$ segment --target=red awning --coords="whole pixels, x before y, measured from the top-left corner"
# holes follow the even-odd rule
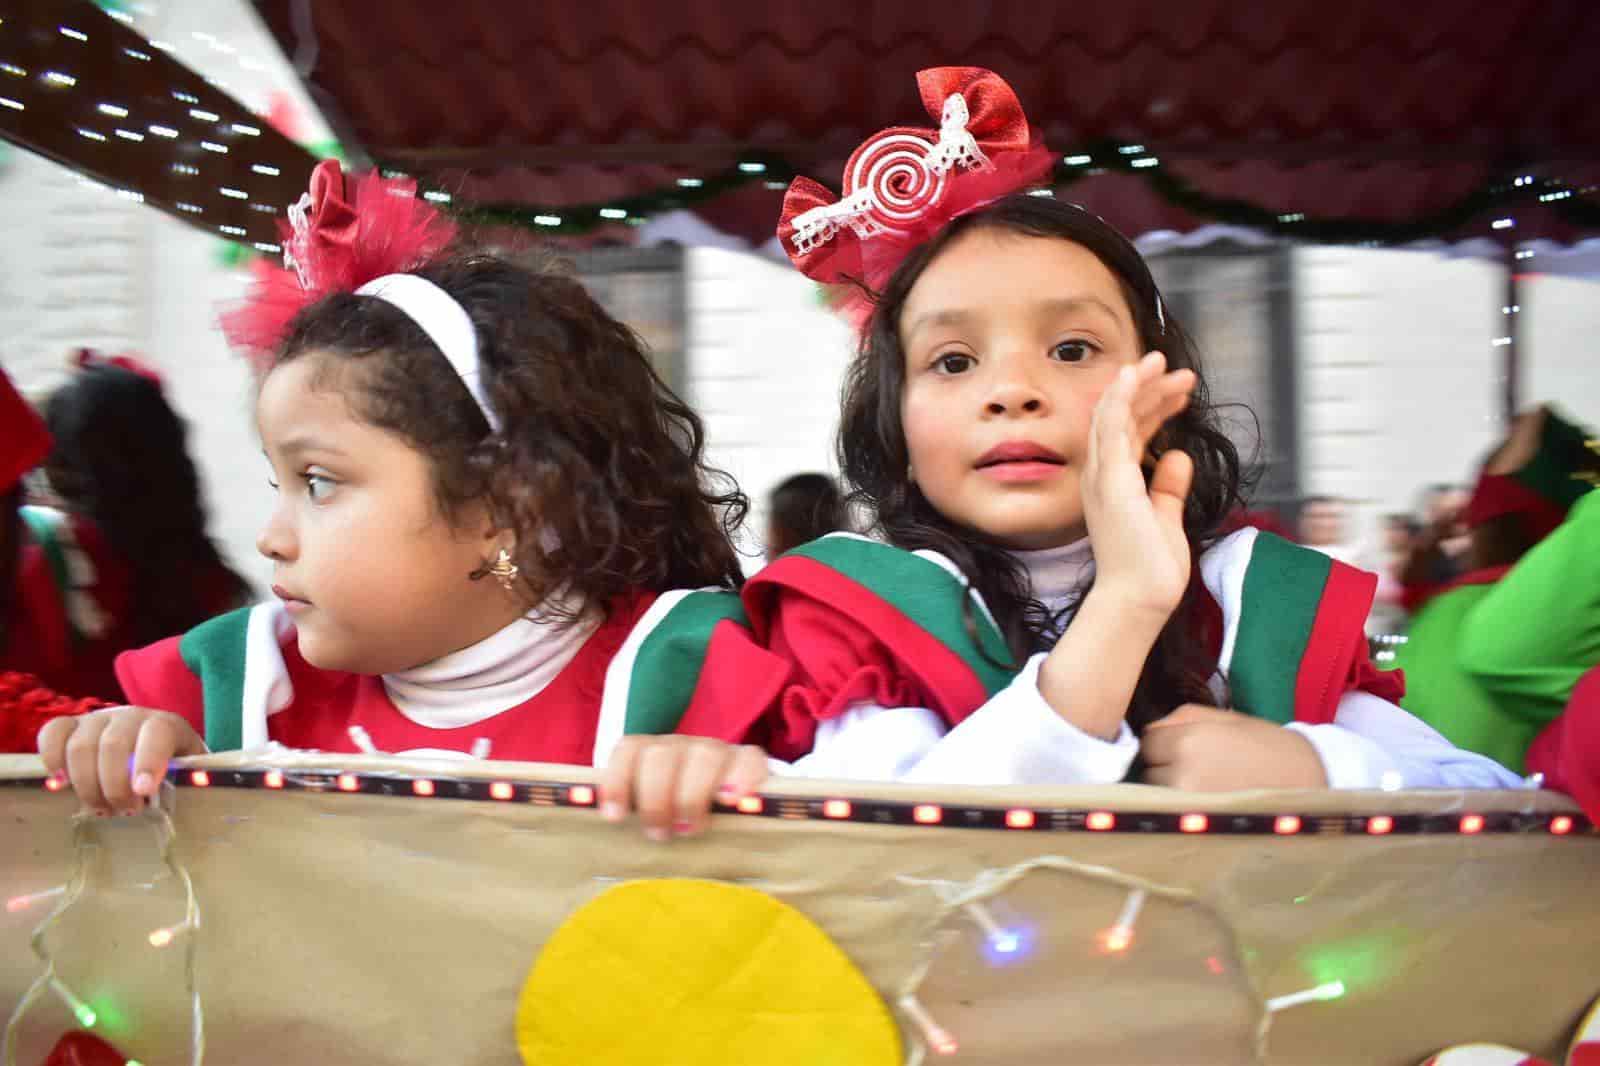
[[[832,185],[849,150],[881,126],[922,120],[912,75],[921,67],[949,64],[989,66],[1010,80],[1030,117],[1058,151],[1108,139],[1144,145],[1175,173],[1204,192],[1291,213],[1401,221],[1438,211],[1519,167],[1580,186],[1600,180],[1600,108],[1593,104],[1600,7],[1591,0],[1504,0],[1488,6],[1445,0],[1315,2],[1311,0],[1093,0],[981,3],[929,0],[811,0],[801,3],[629,0],[509,4],[494,0],[389,0],[378,15],[367,1],[323,0],[310,6],[313,41],[294,29],[293,0],[260,0],[257,7],[288,54],[316,52],[310,80],[344,132],[375,158],[442,184],[467,200],[557,205],[637,195],[728,166],[752,149],[773,153]],[[1109,174],[1080,182],[1071,194],[1129,232],[1190,228],[1204,221],[1173,205],[1137,176]],[[756,185],[702,209],[712,223],[756,241],[771,235],[782,193]],[[1572,237],[1573,226],[1531,201],[1518,235]],[[1489,231],[1482,216],[1449,236]]]

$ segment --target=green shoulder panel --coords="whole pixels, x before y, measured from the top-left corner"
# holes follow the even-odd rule
[[[235,750],[242,746],[242,717],[243,689],[246,659],[246,640],[252,608],[241,608],[209,620],[192,629],[181,638],[179,646],[180,657],[200,681],[205,703],[206,743],[213,750]]]
[[[640,643],[629,674],[624,733],[667,734],[675,731],[696,690],[715,627],[724,620],[747,626],[745,611],[737,594],[726,590],[706,589],[685,594],[659,619]]]

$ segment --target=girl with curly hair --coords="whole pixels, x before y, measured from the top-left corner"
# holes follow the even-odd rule
[[[273,599],[120,657],[116,671],[131,706],[50,722],[39,747],[50,769],[64,773],[87,805],[102,813],[133,810],[156,792],[171,756],[278,743],[307,750],[491,755],[503,759],[602,765],[625,733],[682,734],[736,741],[757,711],[696,692],[703,665],[739,660],[741,571],[729,536],[747,501],[704,462],[701,421],[658,377],[635,334],[606,314],[573,277],[454,250],[452,228],[405,184],[372,176],[353,180],[350,199],[337,164],[324,163],[295,211],[286,250],[295,273],[266,267],[252,304],[224,321],[232,341],[254,352],[261,372],[255,412],[276,503],[256,545],[274,563]],[[683,740],[635,763],[604,797],[613,814],[638,806],[655,836],[706,811],[712,792],[765,765],[758,749]],[[713,764],[687,795],[674,769],[703,749]]]

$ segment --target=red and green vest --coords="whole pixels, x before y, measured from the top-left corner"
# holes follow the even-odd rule
[[[743,595],[755,640],[789,664],[791,675],[756,739],[778,758],[794,759],[810,750],[817,724],[858,704],[927,707],[954,726],[1012,681],[1018,669],[987,609],[951,561],[931,551],[911,552],[851,534],[831,534],[780,557],[748,582]],[[1331,722],[1344,692],[1359,688],[1396,699],[1404,687],[1399,675],[1376,671],[1368,661],[1363,625],[1376,588],[1376,577],[1249,527],[1217,543],[1198,560],[1204,588],[1216,605],[1218,672],[1236,709],[1275,721]]]
[[[289,619],[276,602],[220,615],[185,634],[118,657],[118,673],[128,701],[184,714],[213,750],[248,748],[273,740],[292,747],[331,751],[355,751],[348,728],[360,724],[382,751],[436,750],[469,751],[478,740],[489,740],[494,759],[589,764],[604,758],[622,734],[683,732],[740,741],[775,695],[782,667],[750,641],[738,596],[722,590],[703,590],[623,597],[558,676],[531,698],[484,721],[458,728],[432,729],[405,718],[387,697],[381,678],[318,669],[300,658]]]

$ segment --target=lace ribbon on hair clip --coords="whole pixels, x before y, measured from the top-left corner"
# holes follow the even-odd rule
[[[1011,86],[993,72],[974,67],[943,67],[919,71],[917,78],[922,101],[939,128],[891,127],[858,146],[846,164],[842,193],[837,197],[819,183],[806,178],[795,178],[786,194],[778,231],[779,241],[801,272],[823,284],[844,286],[838,307],[859,329],[871,313],[871,296],[859,290],[879,291],[907,254],[953,220],[1040,181],[1050,171],[1055,159],[1029,125]]]

